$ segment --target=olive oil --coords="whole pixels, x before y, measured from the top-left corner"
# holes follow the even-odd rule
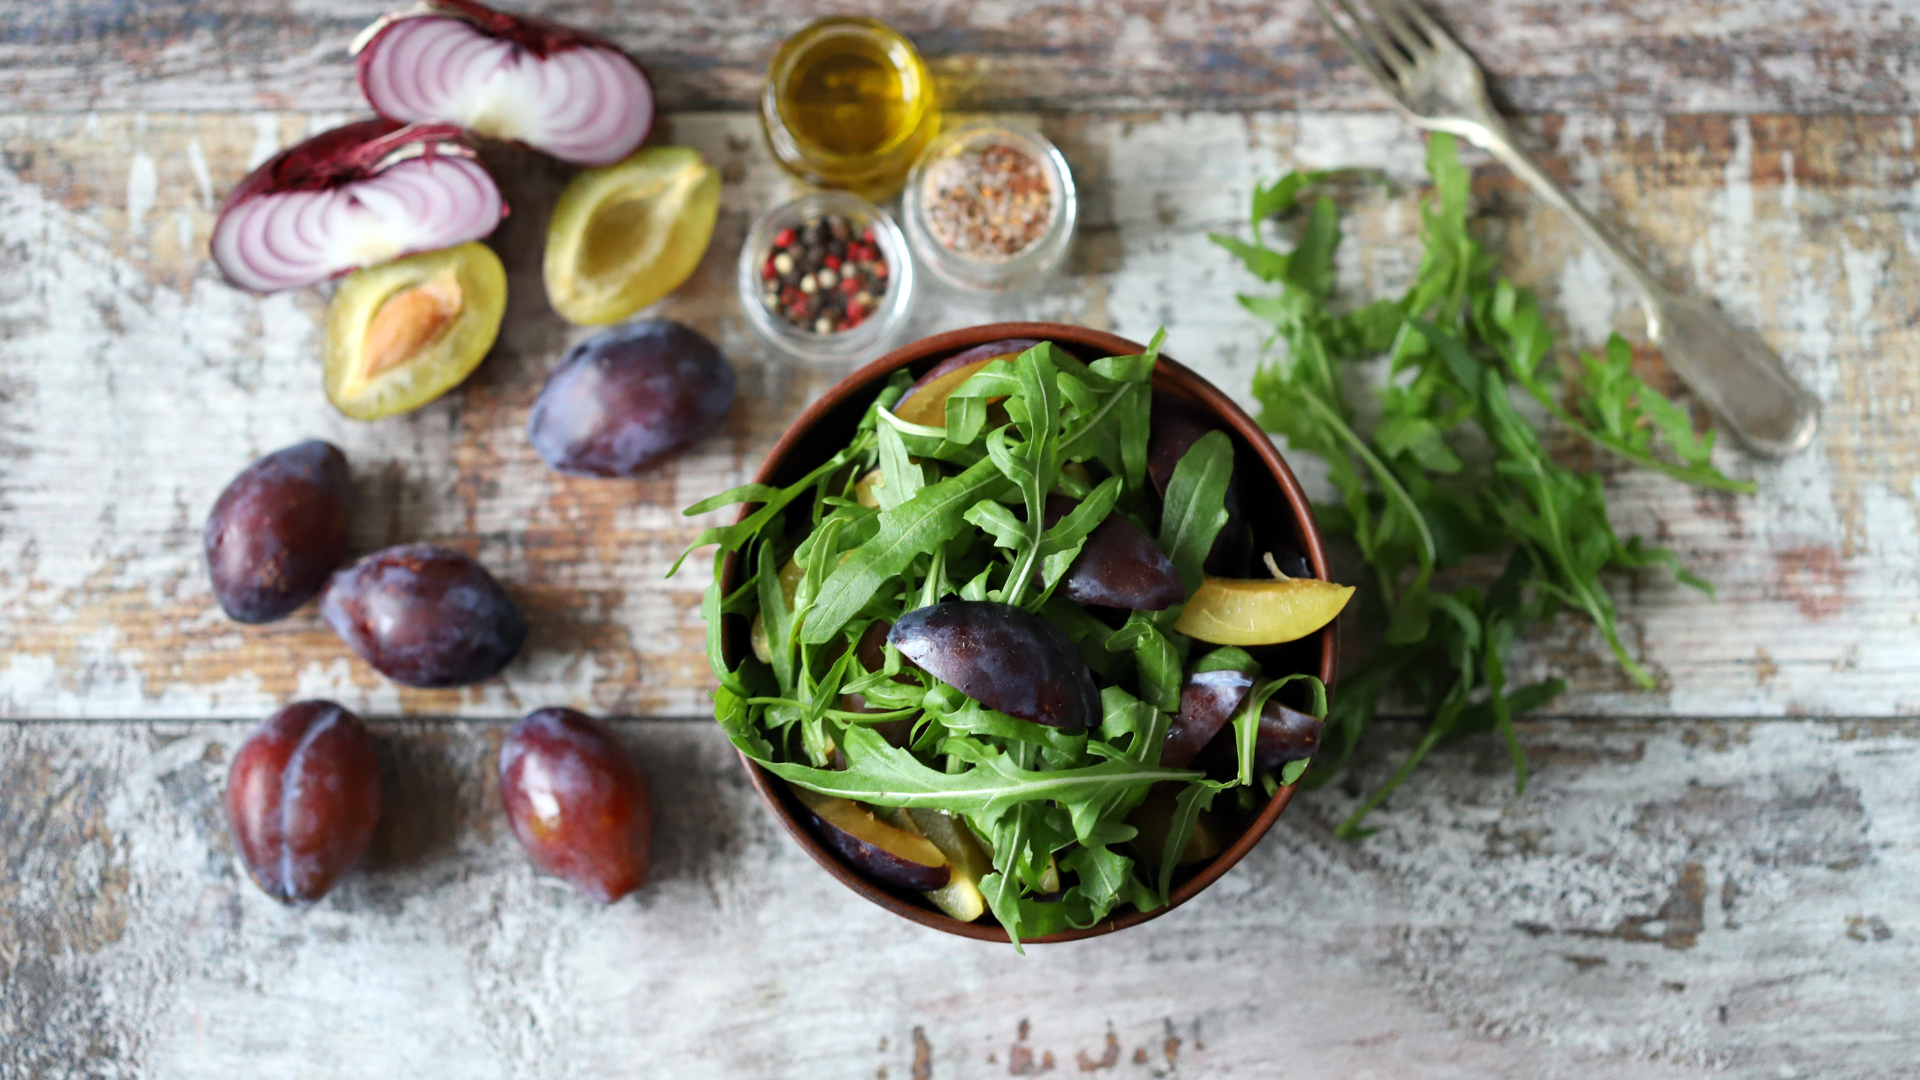
[[[787,41],[770,64],[762,105],[763,126],[776,159],[793,175],[818,186],[846,188],[872,198],[885,198],[899,189],[907,171],[939,125],[939,109],[926,66],[910,42],[877,20],[859,17],[835,17],[816,21]]]
[[[874,43],[862,37],[845,36],[828,40],[803,60],[789,86],[787,113],[797,136],[839,154],[869,154],[888,144],[900,129],[907,115],[900,72]]]

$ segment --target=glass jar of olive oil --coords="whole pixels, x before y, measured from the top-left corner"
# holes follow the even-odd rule
[[[769,66],[761,107],[762,124],[773,155],[788,172],[814,186],[846,189],[878,202],[896,193],[920,152],[940,126],[938,98],[925,63],[909,40],[876,19],[852,15],[819,19],[785,41]]]

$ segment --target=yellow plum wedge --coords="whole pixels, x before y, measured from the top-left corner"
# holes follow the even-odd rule
[[[1207,577],[1187,602],[1173,628],[1197,640],[1215,644],[1242,646],[1284,643],[1304,637],[1329,624],[1347,604],[1355,588],[1316,579],[1286,578],[1267,580],[1247,580]]]

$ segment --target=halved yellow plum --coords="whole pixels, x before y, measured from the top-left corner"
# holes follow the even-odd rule
[[[721,175],[690,147],[645,147],[617,164],[583,171],[572,180],[556,202],[550,220],[542,272],[551,304],[560,315],[578,325],[616,323],[679,287],[695,270],[710,242],[717,215]]]
[[[922,837],[939,849],[948,862],[951,873],[946,886],[924,894],[942,912],[960,921],[973,922],[987,911],[985,899],[979,888],[978,882],[993,871],[990,860],[964,821],[941,811],[923,808],[896,810],[890,820],[895,824]]]
[[[1246,580],[1206,577],[1184,607],[1173,629],[1202,642],[1240,646],[1283,643],[1296,640],[1323,628],[1339,614],[1354,592],[1354,588],[1316,579],[1286,578],[1267,580]]]
[[[329,399],[342,413],[367,421],[416,409],[458,385],[482,362],[496,338],[505,308],[506,278],[500,259],[491,249],[478,242],[416,255],[356,272],[343,281],[329,305],[326,324],[325,386]]]
[[[977,360],[939,373],[916,385],[914,394],[897,403],[893,411],[898,418],[910,423],[936,427],[944,426],[947,399],[955,389],[997,357],[984,357]]]

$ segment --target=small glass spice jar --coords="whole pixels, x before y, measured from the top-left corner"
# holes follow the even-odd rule
[[[767,70],[761,101],[761,124],[774,158],[793,176],[815,187],[845,189],[878,201],[891,197],[941,123],[937,93],[925,63],[909,40],[875,18],[835,15],[815,21],[788,39],[777,51]]]
[[[1027,127],[981,121],[945,132],[930,144],[908,177],[903,199],[906,231],[914,250],[940,279],[965,288],[983,291],[1004,291],[1044,276],[1058,266],[1071,241],[1077,219],[1077,199],[1070,168],[1052,142]]]
[[[914,283],[913,267],[904,236],[887,212],[861,198],[844,192],[821,192],[799,198],[767,212],[752,227],[741,250],[737,276],[741,304],[751,325],[768,341],[796,359],[821,364],[836,364],[876,357],[904,323]]]

